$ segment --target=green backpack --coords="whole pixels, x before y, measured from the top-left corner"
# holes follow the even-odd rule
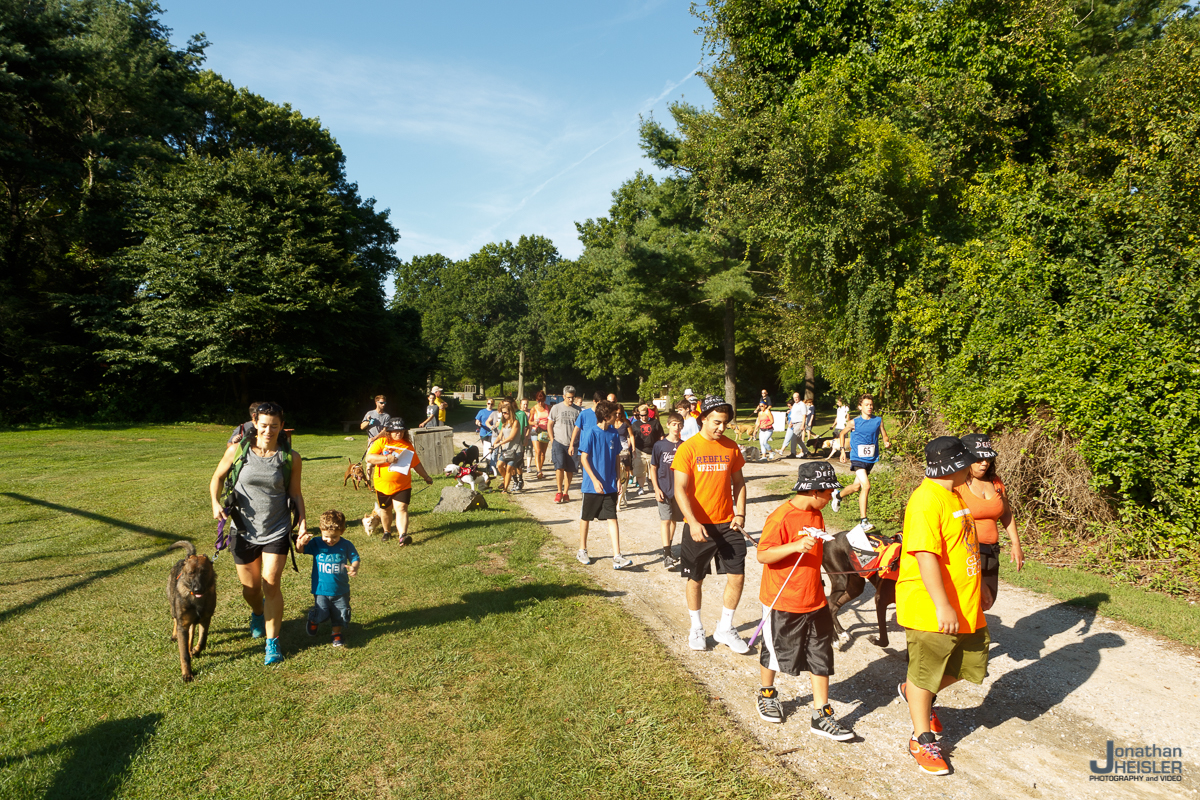
[[[237,449],[233,463],[226,477],[220,497],[221,503],[227,510],[233,508],[233,499],[234,489],[241,471],[247,461],[250,449],[255,440],[247,436],[236,445]],[[283,453],[283,471],[285,487],[290,487],[290,481],[292,469],[292,453],[289,436],[287,443],[280,441],[280,448]]]

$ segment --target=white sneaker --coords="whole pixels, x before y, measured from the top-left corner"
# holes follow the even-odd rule
[[[622,556],[618,555],[613,557],[612,562],[614,570],[619,570],[625,567],[632,565],[632,560]]]
[[[707,640],[704,628],[693,628],[689,634],[689,645],[693,650],[702,651],[707,650]]]
[[[590,558],[586,549],[581,549],[577,551],[576,557],[577,561],[586,566],[591,564]]]
[[[714,632],[714,640],[719,643],[727,645],[733,651],[740,654],[744,654],[748,652],[750,648],[748,644],[743,640],[733,628],[719,629]]]
[[[835,491],[832,496],[830,506],[833,512],[836,513],[839,511],[841,503],[841,498],[839,492]]]
[[[875,526],[871,523],[865,518],[863,518],[860,523],[860,526],[863,533],[867,533],[875,529]]]

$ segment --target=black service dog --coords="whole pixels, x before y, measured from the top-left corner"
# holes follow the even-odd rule
[[[889,643],[886,623],[887,607],[895,604],[895,580],[881,578],[878,572],[872,573],[869,578],[863,578],[855,571],[851,558],[851,547],[847,539],[848,530],[834,534],[833,540],[824,543],[823,550],[822,566],[830,581],[831,587],[828,597],[829,608],[836,634],[841,647],[849,643],[849,637],[838,621],[837,613],[842,606],[856,598],[864,591],[868,579],[875,589],[875,603],[879,637],[869,637],[871,642],[880,647],[887,647]]]
[[[206,555],[197,555],[191,542],[185,540],[174,543],[169,549],[184,548],[188,557],[179,561],[172,567],[167,588],[167,595],[173,620],[172,641],[178,641],[182,679],[186,682],[192,681],[191,656],[198,654],[204,649],[216,602],[216,574],[211,560]],[[192,648],[193,629],[198,629],[198,642]]]

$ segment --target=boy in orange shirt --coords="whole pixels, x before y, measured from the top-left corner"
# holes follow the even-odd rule
[[[833,674],[833,622],[827,606],[821,575],[824,539],[817,534],[826,530],[821,511],[841,485],[831,465],[823,462],[808,462],[799,467],[794,496],[774,510],[767,519],[757,547],[757,559],[763,566],[759,597],[763,605],[763,644],[760,650],[761,686],[757,698],[758,712],[763,721],[781,723],[784,716],[773,681],[777,672],[793,675],[809,671],[813,692],[813,701],[810,732],[839,741],[849,740],[855,735],[839,724],[829,703],[829,676]]]
[[[980,601],[981,573],[977,535],[971,514],[954,489],[966,481],[971,459],[958,438],[940,437],[926,444],[926,478],[914,491],[906,507],[903,531],[903,547],[896,587],[897,620],[906,630],[909,661],[906,682],[898,685],[898,693],[908,703],[913,730],[908,749],[924,774],[947,775],[950,770],[935,735],[942,727],[932,707],[938,691],[964,678],[979,685],[986,676],[990,638]]]

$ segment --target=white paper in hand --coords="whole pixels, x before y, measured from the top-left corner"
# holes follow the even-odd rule
[[[409,473],[411,467],[413,455],[413,451],[406,449],[391,451],[397,453],[396,460],[389,465],[389,471],[395,472],[406,475]]]

